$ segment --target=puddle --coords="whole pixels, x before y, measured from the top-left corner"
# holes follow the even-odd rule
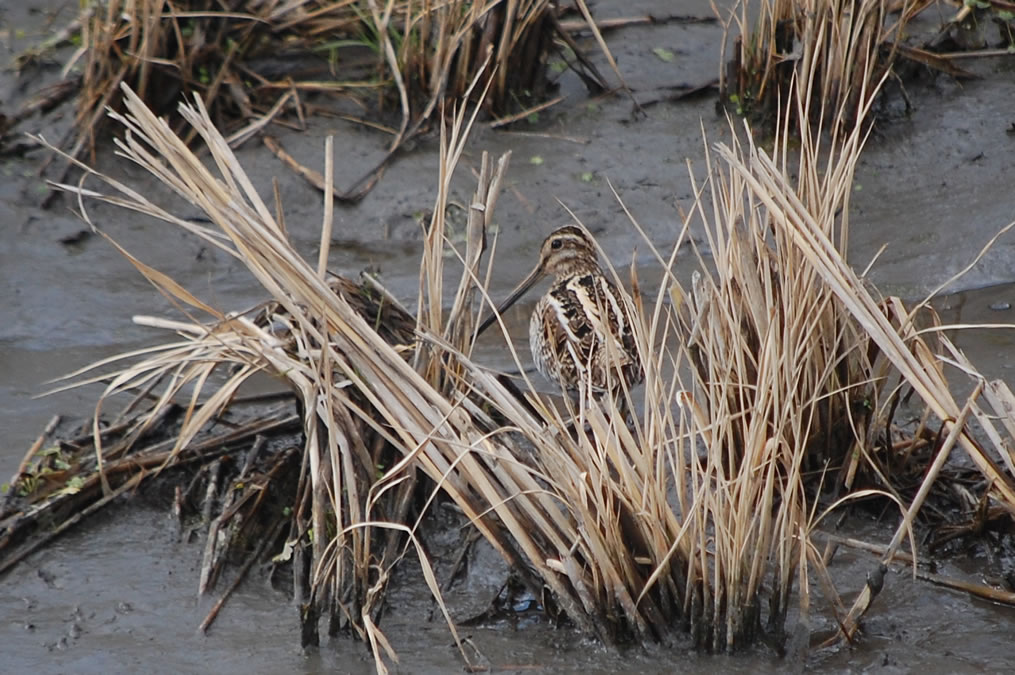
[[[0,580],[0,644],[4,644],[5,669],[92,672],[143,670],[153,672],[373,672],[372,661],[364,645],[341,638],[307,654],[299,649],[296,611],[256,574],[233,597],[207,637],[195,633],[213,599],[196,599],[200,545],[176,543],[165,511],[130,508],[96,517]],[[632,119],[630,102],[622,97],[590,102],[575,79],[565,77],[560,90],[569,97],[526,129],[504,132],[478,126],[462,164],[454,198],[467,201],[480,151],[513,153],[507,184],[497,207],[498,257],[491,293],[499,299],[530,269],[543,236],[569,219],[560,199],[593,231],[617,267],[650,270],[653,258],[612,194],[611,184],[661,251],[671,247],[692,197],[684,159],[702,167],[702,124],[712,142],[722,139],[727,123],[715,115],[713,99],[653,105],[645,119]],[[909,118],[891,123],[874,135],[860,164],[854,189],[850,259],[861,268],[887,243],[871,276],[887,292],[918,299],[969,263],[992,235],[1014,217],[1011,196],[1015,141],[1004,131],[1015,119],[1015,81],[1010,60],[974,64],[986,77],[959,86],[943,81],[910,90],[916,108]],[[130,322],[132,314],[173,315],[173,308],[100,236],[79,236],[85,228],[64,203],[50,211],[38,210],[37,154],[1,164],[0,197],[0,409],[5,412],[0,477],[11,476],[27,447],[54,413],[87,414],[99,390],[94,388],[34,401],[45,381],[113,353],[164,340],[168,337]],[[892,575],[867,622],[865,639],[855,647],[815,654],[809,665],[824,672],[1007,671],[1015,649],[1010,639],[1012,611],[918,583],[904,575]],[[375,190],[357,207],[337,209],[331,263],[336,272],[353,275],[370,266],[394,294],[412,306],[418,283],[419,217],[433,206],[437,141],[431,137],[393,165]],[[743,657],[703,657],[684,648],[613,651],[579,640],[572,632],[535,624],[464,630],[494,670],[566,672],[739,672],[780,671],[793,666],[760,648]],[[265,297],[241,266],[171,227],[98,204],[88,207],[94,221],[145,262],[165,271],[216,307],[234,309],[252,305]],[[720,29],[715,23],[675,23],[610,31],[606,36],[631,84],[643,100],[662,97],[675,86],[701,83],[715,77]],[[432,619],[429,597],[412,583],[395,592],[383,627],[408,672],[458,672],[462,665],[443,622]],[[947,322],[1015,322],[1015,285],[1015,235],[1004,239],[938,304]],[[271,176],[278,176],[289,229],[300,252],[314,258],[321,217],[321,197],[253,143],[237,153],[262,195],[271,195]],[[322,165],[323,136],[333,132],[340,155],[336,183],[348,186],[370,167],[388,139],[341,122],[315,119],[310,133],[277,132],[289,152],[311,166]],[[964,333],[956,341],[986,373],[1012,382],[1013,331],[990,329]],[[48,16],[5,3],[0,8],[0,46],[7,57],[32,43]],[[601,17],[672,13],[711,18],[708,1],[603,2],[595,7]],[[99,164],[151,195],[165,195],[165,189],[103,155]],[[477,357],[498,368],[512,363],[492,330],[478,348]],[[859,588],[870,560],[842,553],[843,574]],[[0,100],[18,101],[28,83],[0,73]],[[524,336],[528,306],[510,312],[512,334]],[[54,23],[63,26],[78,3],[50,0],[50,7],[66,7]],[[672,63],[652,53],[658,47],[674,52]],[[523,362],[529,359],[524,338],[516,340]]]

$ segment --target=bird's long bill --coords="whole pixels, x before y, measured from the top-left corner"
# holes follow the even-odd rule
[[[478,328],[476,334],[478,336],[496,321],[497,317],[502,314],[514,304],[519,299],[538,281],[543,277],[544,273],[542,265],[537,265],[529,274],[508,296],[499,306],[495,312],[487,317]]]

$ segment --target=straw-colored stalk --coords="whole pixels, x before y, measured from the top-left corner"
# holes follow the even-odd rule
[[[100,175],[124,197],[104,197],[80,188],[61,186],[84,197],[97,197],[179,225],[247,263],[251,271],[276,300],[257,321],[245,315],[227,316],[203,303],[173,281],[124,252],[144,275],[185,310],[210,314],[216,323],[171,324],[187,341],[154,349],[155,355],[121,371],[92,378],[108,382],[103,398],[168,377],[152,418],[190,383],[194,387],[175,451],[182,449],[228,402],[246,377],[261,369],[287,380],[304,403],[306,441],[303,476],[293,504],[294,518],[288,541],[297,554],[310,542],[311,593],[304,605],[305,636],[316,634],[317,617],[330,615],[333,626],[350,625],[374,646],[380,664],[384,640],[374,624],[390,569],[404,553],[405,522],[415,517],[411,509],[415,488],[413,457],[452,410],[431,388],[420,394],[401,386],[406,377],[425,387],[406,363],[406,331],[397,324],[405,319],[384,308],[384,300],[365,304],[351,282],[329,281],[297,255],[201,105],[181,107],[181,115],[201,134],[211,151],[216,173],[201,163],[164,121],[156,118],[133,92],[125,88],[127,116],[114,115],[129,131],[119,144],[121,153],[143,167],[189,201],[202,207],[220,230],[216,231],[177,219],[125,185]],[[215,369],[234,362],[242,367],[206,399],[208,377]],[[401,450],[401,462],[377,453],[377,443]],[[490,193],[476,197],[475,208],[481,212],[493,198]],[[101,464],[103,454],[96,420],[96,452]],[[495,192],[498,178],[486,165]],[[379,333],[402,339],[386,343]],[[460,145],[448,151],[459,157]],[[379,483],[378,471],[389,472]]]
[[[720,70],[720,97],[729,110],[770,123],[794,117],[799,110],[794,101],[790,82],[801,61],[815,61],[818,69],[810,91],[813,101],[826,104],[812,111],[828,114],[828,118],[817,121],[851,125],[862,120],[856,116],[869,102],[861,97],[864,83],[872,72],[880,78],[891,69],[895,54],[894,43],[903,32],[910,13],[904,10],[895,22],[887,22],[886,3],[880,0],[848,2],[841,0],[741,0],[728,16],[725,29],[737,33],[730,62],[721,61]],[[871,45],[887,47],[881,51],[865,47]],[[867,87],[866,96],[876,93]]]
[[[814,27],[817,44],[806,42],[787,80],[789,103],[782,106],[772,156],[752,143],[720,145],[708,157],[708,179],[698,193],[711,195],[711,203],[699,199],[695,208],[706,225],[715,270],[699,275],[689,290],[673,282],[674,303],[681,307],[679,324],[693,375],[693,395],[686,402],[691,428],[706,450],[704,461],[688,455],[692,500],[686,504],[695,570],[699,575],[707,643],[718,650],[741,644],[763,625],[781,631],[795,591],[802,626],[807,626],[814,578],[844,633],[850,638],[878,588],[870,585],[847,613],[812,539],[824,515],[802,476],[805,469],[822,470],[824,484],[851,487],[858,471],[876,475],[906,514],[889,548],[888,560],[905,538],[941,465],[937,463],[911,504],[904,504],[875,454],[892,452],[880,442],[891,419],[899,377],[916,391],[928,408],[951,432],[938,461],[956,444],[963,446],[1005,503],[1012,504],[1012,462],[1000,441],[993,450],[1004,458],[1009,472],[1001,471],[971,437],[963,422],[973,412],[983,422],[976,391],[964,408],[954,401],[929,339],[914,332],[911,314],[895,298],[879,303],[845,262],[849,199],[872,102],[886,75],[873,58],[882,39],[876,30],[852,32],[838,51],[821,37],[824,24],[816,6],[803,24]],[[818,130],[792,120],[828,120],[828,136]],[[866,3],[855,9],[854,18],[873,9]],[[991,438],[1000,438],[989,422]]]
[[[344,616],[372,645],[379,664],[390,648],[375,622],[388,575],[404,549],[378,546],[372,538],[382,531],[415,534],[407,512],[394,507],[419,471],[454,502],[530,586],[587,633],[608,642],[656,639],[690,628],[700,644],[727,651],[751,642],[761,625],[781,631],[794,596],[805,621],[812,606],[810,583],[815,577],[847,633],[867,606],[858,605],[847,617],[811,539],[821,517],[803,479],[804,468],[837,466],[853,456],[870,466],[888,406],[879,392],[889,372],[899,372],[941,420],[961,419],[932,352],[895,304],[888,315],[843,260],[851,179],[865,136],[860,126],[833,125],[830,138],[803,129],[792,163],[789,116],[783,116],[773,158],[752,144],[720,146],[708,155],[707,174],[693,212],[704,222],[714,260],[687,289],[670,273],[676,253],[659,258],[668,280],[652,299],[633,294],[634,332],[645,371],[644,393],[625,391],[623,407],[609,397],[566,404],[566,414],[533,393],[525,405],[497,377],[471,360],[473,296],[486,294],[479,282],[479,266],[500,174],[485,161],[479,190],[471,203],[462,278],[449,317],[443,315],[443,212],[451,177],[469,131],[463,108],[444,138],[437,203],[424,250],[416,348],[412,365],[295,253],[199,101],[179,110],[209,147],[215,173],[198,161],[177,136],[128,90],[122,153],[207,212],[215,231],[178,219],[112,179],[103,178],[125,196],[106,199],[175,223],[240,257],[285,313],[295,350],[237,317],[213,330],[199,326],[191,332],[206,344],[222,332],[239,345],[218,356],[269,370],[288,380],[305,400],[315,608]],[[791,100],[798,119],[807,119],[827,59],[801,58]],[[953,438],[981,467],[999,498],[1013,505],[1010,475],[998,470],[958,424]],[[852,43],[866,70],[855,99],[865,105],[836,111],[864,119],[879,81],[873,75],[874,40]],[[360,450],[359,429],[369,429],[390,446],[395,457],[376,481]],[[154,283],[183,304],[222,317],[162,275],[137,264]],[[909,505],[897,541],[907,532],[919,500]],[[420,548],[418,556],[435,596],[437,586]],[[994,406],[1003,407],[1011,394],[994,387]],[[973,403],[966,413],[991,422]],[[629,426],[623,409],[639,411]],[[64,185],[84,197],[96,194]]]
[[[106,107],[117,107],[119,84],[126,83],[160,115],[179,95],[199,95],[213,118],[222,122],[242,119],[248,125],[230,137],[235,145],[243,142],[293,103],[303,115],[303,94],[326,94],[363,99],[376,93],[381,109],[394,101],[401,115],[389,147],[392,153],[428,123],[446,100],[459,101],[476,78],[490,81],[484,105],[497,116],[541,102],[550,86],[546,64],[557,36],[574,46],[557,21],[552,0],[519,0],[420,2],[409,0],[301,0],[268,3],[250,0],[234,4],[228,11],[212,0],[136,0],[112,0],[79,16],[81,44],[64,68],[66,73],[80,63],[84,66],[69,156],[76,158],[83,149],[94,149],[94,140],[104,124]],[[378,179],[383,163],[341,195],[350,200],[360,199]],[[580,53],[570,65],[590,72],[585,81],[606,85],[597,71]],[[297,65],[281,59],[259,72],[257,63],[270,62],[280,41]],[[599,36],[589,13],[581,2],[592,31]]]

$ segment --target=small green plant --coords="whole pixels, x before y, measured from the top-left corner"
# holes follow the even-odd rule
[[[77,494],[84,486],[85,482],[85,478],[79,474],[69,479],[62,490],[60,490],[60,494]]]
[[[671,50],[661,47],[657,47],[652,49],[652,53],[659,59],[664,62],[668,63],[672,63],[675,59],[675,54]]]

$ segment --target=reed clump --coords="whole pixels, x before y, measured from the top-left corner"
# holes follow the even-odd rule
[[[377,623],[390,573],[413,545],[435,597],[438,585],[418,539],[418,521],[439,491],[454,502],[552,612],[606,643],[674,639],[689,631],[698,645],[733,652],[766,634],[779,641],[809,629],[815,579],[829,609],[828,624],[851,636],[877,588],[869,585],[850,611],[844,607],[820,549],[826,510],[818,485],[834,485],[855,500],[875,493],[856,477],[880,477],[879,494],[899,504],[906,514],[884,557],[890,563],[941,470],[931,470],[912,498],[894,487],[886,461],[899,453],[888,432],[901,386],[911,386],[943,425],[935,443],[938,459],[959,443],[984,473],[984,498],[1012,505],[1011,465],[1000,471],[964,426],[969,414],[994,427],[972,398],[962,410],[951,397],[930,341],[915,330],[911,314],[895,299],[876,300],[842,259],[852,173],[865,136],[857,129],[831,138],[823,152],[815,135],[800,136],[792,182],[788,132],[778,137],[776,159],[750,143],[721,145],[706,153],[708,170],[680,240],[695,215],[705,223],[713,258],[686,287],[671,272],[678,248],[658,258],[667,279],[655,295],[644,295],[633,277],[632,327],[645,371],[645,389],[559,407],[531,390],[524,395],[470,358],[482,269],[487,231],[505,164],[484,161],[460,260],[464,271],[445,314],[443,209],[471,121],[460,112],[444,137],[438,196],[424,247],[419,302],[411,341],[405,314],[384,294],[328,278],[293,253],[275,216],[248,188],[241,169],[199,102],[180,110],[211,148],[217,178],[128,91],[124,153],[206,209],[218,231],[180,220],[108,178],[124,198],[104,198],[177,224],[242,258],[276,301],[257,315],[223,315],[136,260],[139,270],[184,305],[214,316],[212,324],[163,323],[186,338],[121,371],[96,377],[107,382],[107,396],[169,381],[141,421],[163,419],[188,382],[197,385],[183,409],[183,421],[160,466],[174,466],[201,456],[200,430],[228,406],[243,378],[263,369],[288,382],[302,403],[303,446],[273,460],[300,470],[290,482],[297,490],[276,496],[291,509],[266,540],[281,560],[291,561],[307,642],[315,641],[321,619],[334,631],[348,627],[372,645],[379,664],[394,653]],[[95,422],[92,505],[100,505],[147,476],[134,472],[127,483],[110,479],[116,459]],[[226,363],[239,368],[224,385],[211,385],[210,370]],[[991,386],[997,406],[1011,396]],[[98,194],[64,185],[84,197]]]
[[[726,21],[727,32],[736,32],[731,57],[720,61],[720,103],[728,110],[747,117],[759,128],[771,129],[786,116],[793,117],[799,111],[793,100],[792,80],[801,61],[817,60],[821,65],[808,94],[816,105],[811,108],[811,113],[825,113],[825,119],[806,121],[852,125],[860,121],[856,114],[869,104],[864,96],[874,96],[874,91],[864,85],[872,71],[878,81],[892,70],[898,43],[912,14],[910,4],[904,4],[899,15],[890,15],[886,3],[876,0],[845,2],[838,0],[742,0],[730,11]],[[793,120],[794,125],[804,124],[806,120]]]
[[[173,114],[179,97],[199,96],[210,114],[235,147],[275,122],[300,127],[313,112],[336,115],[390,132],[390,154],[430,124],[443,102],[460,100],[475,79],[491,81],[483,103],[493,116],[513,115],[543,101],[554,86],[546,65],[551,54],[558,52],[592,89],[601,90],[608,86],[557,19],[561,10],[553,0],[421,3],[404,0],[296,0],[292,2],[245,1],[224,6],[211,0],[146,0],[132,1],[89,2],[63,36],[63,41],[79,45],[64,68],[71,87],[60,87],[61,98],[76,94],[75,123],[66,142],[57,143],[76,159],[86,150],[94,152],[95,139],[106,131],[106,108],[119,106],[119,85],[127,84],[158,114]],[[376,181],[383,164],[338,196],[353,201],[362,197]],[[369,121],[359,118],[361,105],[372,109]],[[286,112],[296,112],[294,123],[282,119]]]
[[[442,159],[437,205],[426,239],[418,319],[411,319],[395,300],[374,285],[328,277],[325,265],[330,238],[331,198],[326,194],[321,253],[315,269],[292,250],[281,217],[262,202],[199,99],[178,111],[205,141],[213,160],[205,166],[176,133],[124,85],[126,114],[112,114],[128,131],[119,151],[189,201],[202,207],[215,229],[177,218],[127,186],[78,164],[120,193],[115,197],[68,185],[59,186],[83,197],[99,198],[175,224],[245,262],[274,301],[252,313],[224,313],[203,302],[176,283],[122,251],[151,282],[187,312],[191,322],[142,317],[137,320],[179,332],[183,340],[96,364],[101,374],[76,373],[74,386],[91,382],[107,383],[92,424],[91,457],[75,456],[74,474],[89,490],[38,491],[32,477],[46,472],[30,461],[13,483],[19,498],[5,515],[5,569],[51,538],[37,529],[43,512],[61,533],[81,519],[62,519],[66,502],[89,514],[151,477],[149,471],[198,462],[208,474],[206,565],[202,569],[201,592],[211,589],[228,551],[249,536],[253,513],[243,507],[266,502],[268,480],[278,494],[269,502],[285,506],[261,532],[261,545],[248,554],[246,566],[274,549],[277,560],[291,564],[294,591],[301,608],[305,644],[317,642],[319,622],[326,621],[330,634],[349,629],[371,644],[380,665],[391,649],[377,625],[391,571],[417,540],[415,528],[438,489],[451,496],[511,561],[524,559],[508,531],[496,526],[490,504],[504,502],[505,476],[492,477],[482,462],[517,464],[509,448],[493,441],[485,454],[469,447],[483,442],[489,418],[463,387],[462,368],[454,365],[456,346],[471,350],[470,314],[487,230],[507,160],[484,160],[470,213],[463,259],[468,262],[449,321],[444,324],[441,268],[446,248],[443,219],[453,173],[478,108],[467,118],[464,106],[442,136]],[[271,420],[290,429],[295,421],[303,430],[302,448],[270,454],[270,467],[260,472],[257,442],[241,466],[213,461],[237,439],[206,438],[207,425],[231,410],[237,390],[255,372],[268,372],[289,384],[300,403],[301,416]],[[101,412],[113,397],[132,391],[145,401],[153,390],[152,402],[125,421],[130,433],[110,445]],[[148,429],[176,415],[169,441],[153,448],[138,443]],[[414,551],[438,600],[440,595],[422,547]],[[517,466],[525,492],[539,489],[530,467]],[[252,425],[243,438],[278,429]],[[108,373],[105,368],[123,359],[136,362]],[[131,400],[121,418],[140,404]],[[246,486],[237,502],[236,483]]]
[[[723,17],[727,34],[735,34],[730,59],[721,58],[719,82],[721,107],[750,119],[755,127],[769,131],[782,115],[796,115],[791,99],[791,79],[800,60],[819,59],[825,63],[811,93],[815,103],[828,102],[822,110],[829,116],[815,122],[851,125],[860,122],[855,113],[867,103],[861,98],[862,84],[870,64],[850,58],[859,44],[872,43],[879,47],[868,54],[878,79],[887,74],[891,79],[877,91],[881,100],[900,99],[903,106],[887,105],[874,107],[879,113],[901,107],[908,113],[912,105],[904,85],[930,72],[959,80],[975,79],[979,76],[965,66],[975,57],[988,58],[1009,53],[1015,37],[1012,9],[989,3],[965,2],[953,14],[937,12],[935,3],[919,2],[884,3],[879,0],[849,2],[838,0],[741,0]],[[921,36],[911,31],[915,19],[927,11],[936,12],[928,18],[940,27]],[[833,111],[845,111],[845,117],[835,117]]]
[[[261,318],[221,313],[136,259],[137,268],[180,305],[211,320],[163,324],[183,337],[115,373],[100,375],[109,396],[163,384],[141,423],[159,421],[183,393],[182,423],[162,461],[169,467],[190,457],[207,422],[229,406],[243,377],[264,370],[288,383],[302,403],[303,443],[284,461],[299,466],[289,514],[267,545],[291,563],[307,638],[315,638],[320,620],[353,631],[371,645],[380,668],[396,654],[378,624],[391,571],[412,552],[456,636],[419,534],[418,521],[438,495],[452,501],[552,614],[607,643],[673,641],[689,632],[696,644],[713,651],[736,651],[766,635],[778,642],[808,644],[818,622],[841,639],[852,639],[907,536],[915,553],[914,524],[956,446],[978,471],[977,498],[1011,514],[1015,501],[1010,390],[979,375],[947,337],[895,298],[877,298],[845,259],[854,170],[867,136],[864,123],[884,76],[873,59],[881,42],[869,31],[847,57],[865,69],[840,98],[815,99],[833,61],[806,50],[795,66],[786,110],[768,151],[732,123],[730,141],[707,148],[694,202],[673,251],[654,251],[665,282],[648,290],[631,274],[631,329],[644,371],[644,387],[611,397],[555,404],[525,380],[522,389],[472,359],[476,315],[490,300],[482,283],[488,230],[506,162],[483,157],[462,250],[449,243],[443,219],[452,177],[476,113],[460,108],[442,130],[441,163],[433,218],[427,227],[415,320],[395,309],[384,319],[385,294],[357,307],[357,286],[330,286],[325,267],[331,228],[328,193],[317,267],[295,254],[277,215],[254,191],[200,98],[179,110],[211,152],[207,166],[129,89],[120,121],[129,131],[120,151],[205,211],[214,228],[178,218],[108,177],[98,176],[121,194],[107,197],[78,186],[61,186],[78,196],[102,198],[179,225],[241,259],[275,302]],[[831,577],[826,516],[846,502],[876,496],[898,506],[899,524],[866,582]],[[93,505],[113,497],[126,484],[111,480],[117,458],[94,422]],[[921,428],[908,435],[892,425],[900,399],[911,390],[925,411]],[[921,445],[929,451],[917,489],[899,485],[897,468]],[[973,394],[960,404],[950,391],[943,364],[955,363],[975,381]],[[701,269],[689,285],[672,271],[681,250],[696,254]],[[460,259],[462,274],[453,293],[444,287],[446,251]],[[708,261],[686,234],[695,220],[703,226],[712,256]],[[220,386],[208,378],[213,363],[239,368]],[[815,129],[792,120],[856,119]],[[976,419],[986,441],[974,440],[969,422]],[[841,588],[861,592],[847,608]]]

